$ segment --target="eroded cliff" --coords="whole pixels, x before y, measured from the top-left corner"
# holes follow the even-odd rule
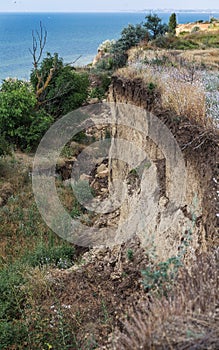
[[[204,249],[216,238],[217,216],[217,195],[216,191],[217,179],[218,133],[212,129],[205,129],[200,125],[185,118],[178,119],[171,111],[159,111],[159,94],[153,92],[139,79],[131,80],[114,75],[108,98],[108,102],[116,102],[120,106],[115,116],[115,127],[111,129],[113,137],[125,140],[143,151],[146,157],[136,160],[136,154],[129,145],[122,149],[120,144],[112,143],[111,152],[121,158],[124,153],[129,154],[129,163],[135,158],[135,164],[132,169],[123,161],[112,159],[110,163],[110,186],[114,187],[114,179],[119,178],[131,188],[120,208],[120,215],[117,232],[117,236],[122,239],[133,233],[141,237],[142,244],[154,253],[155,246],[156,254],[161,260],[180,253],[186,247],[190,253]],[[135,127],[131,132],[127,124],[127,118],[131,118],[130,126]],[[153,115],[143,114],[145,110],[153,112]],[[127,105],[131,105],[127,114]]]

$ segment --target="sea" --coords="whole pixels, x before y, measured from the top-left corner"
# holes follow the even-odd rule
[[[97,52],[98,46],[104,41],[108,39],[118,39],[123,28],[129,24],[135,24],[144,22],[147,12],[134,12],[132,13],[124,12],[118,13],[0,13],[0,84],[4,78],[10,77],[28,80],[32,67],[32,57],[29,49],[32,49],[32,32],[40,29],[40,21],[46,29],[47,33],[47,40],[44,52],[45,56],[47,52],[54,53],[58,53],[63,59],[65,63],[70,63],[76,61],[74,66],[82,66],[91,63]],[[211,15],[219,19],[219,13],[195,12],[179,12],[177,16],[178,23],[182,23],[193,22],[199,20],[209,20]],[[157,12],[158,16],[167,23],[171,13],[165,12]]]

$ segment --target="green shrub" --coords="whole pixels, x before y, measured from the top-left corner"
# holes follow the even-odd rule
[[[90,141],[90,137],[86,134],[87,133],[83,130],[79,132],[75,135],[74,136],[72,139],[72,141],[76,142],[80,144],[89,144],[91,140]]]
[[[24,134],[24,145],[26,142],[26,147],[30,149],[35,148],[45,133],[47,131],[54,121],[54,118],[47,113],[44,109],[40,109],[33,114],[31,122],[30,127],[25,136],[25,132]]]
[[[156,47],[168,49],[172,47],[174,44],[176,40],[177,42],[177,38],[172,36],[159,36],[154,40],[152,40],[150,44],[152,47]]]
[[[156,84],[152,83],[154,82],[149,82],[151,83],[148,83],[147,87],[150,93],[151,92],[152,93],[155,89],[156,88]]]
[[[98,72],[97,68],[96,70],[95,68],[95,75],[99,82],[97,86],[92,89],[90,93],[90,98],[97,98],[100,100],[104,99],[107,91],[108,91],[110,83],[111,83],[111,76],[109,76],[109,74],[102,72]]]
[[[145,290],[150,293],[153,292],[157,293],[160,295],[167,295],[177,275],[178,270],[181,265],[182,267],[182,263],[180,257],[171,257],[173,258],[169,258],[166,262],[160,262],[160,263],[149,266],[144,270],[143,269],[142,274],[144,276],[143,283]]]
[[[103,88],[101,87],[96,87],[92,89],[90,93],[90,98],[98,98],[99,102],[100,101],[105,97],[105,92]]]
[[[110,57],[104,57],[97,63],[95,67],[97,69],[95,70],[105,71],[109,71],[113,70],[114,64],[114,62],[113,57],[109,56]]]
[[[178,34],[181,36],[183,36],[190,33],[189,31],[183,31]]]
[[[127,252],[127,257],[129,261],[133,261],[134,255],[133,250],[132,249],[128,249]]]
[[[199,44],[191,40],[185,40],[182,39],[175,41],[172,46],[173,49],[184,50],[198,49],[199,48]]]
[[[192,33],[196,32],[200,30],[200,27],[196,26],[192,28],[191,33]]]
[[[210,23],[218,22],[218,19],[212,16],[210,19]]]
[[[32,148],[35,147],[42,137],[53,121],[53,118],[42,109],[39,111],[37,108],[37,100],[30,84],[21,80],[10,79],[8,80],[4,80],[0,91],[0,129],[6,141],[13,144],[22,149]]]
[[[43,59],[38,69],[32,71],[30,79],[37,97],[39,104],[43,106],[47,112],[56,118],[61,116],[81,106],[87,98],[88,94],[89,81],[87,73],[77,73],[75,69],[63,63],[63,59],[59,57],[56,52],[53,56],[49,53],[47,53],[47,57]],[[52,77],[47,87],[43,88],[45,82],[51,71],[52,69],[53,71]],[[41,87],[42,89],[40,95],[38,92]],[[41,77],[39,84],[39,77]]]

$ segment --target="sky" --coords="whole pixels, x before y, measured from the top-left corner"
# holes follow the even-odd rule
[[[175,1],[171,0],[106,0],[0,0],[0,12],[97,12],[101,11],[105,12],[112,11],[131,11],[149,9],[212,9],[219,9],[219,0],[179,0]]]

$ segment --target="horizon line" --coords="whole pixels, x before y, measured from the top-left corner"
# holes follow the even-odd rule
[[[212,12],[219,11],[219,9],[215,8],[211,9],[210,8],[202,9],[204,8],[197,9],[185,8],[187,9],[163,8],[150,8],[146,9],[136,10],[129,9],[131,10],[89,10],[67,11],[60,11],[62,10],[56,11],[48,10],[42,11],[28,11],[23,10],[13,11],[9,10],[4,11],[0,11],[0,13],[14,13],[12,14],[19,13],[24,13],[22,14],[29,13],[119,13],[123,12],[128,13],[140,13],[148,11],[159,11],[163,12],[176,11],[174,12],[180,11],[184,11],[189,12],[187,11],[196,12]]]

